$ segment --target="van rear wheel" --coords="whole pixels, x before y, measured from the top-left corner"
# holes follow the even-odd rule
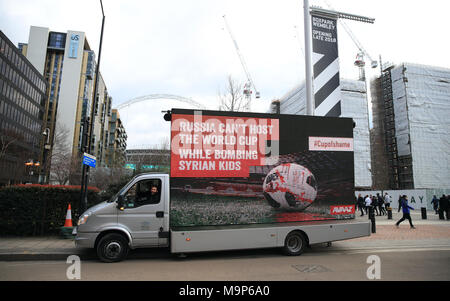
[[[97,254],[100,260],[108,263],[117,262],[121,261],[125,259],[128,253],[129,249],[127,239],[123,235],[115,233],[110,233],[101,238],[97,246]]]
[[[307,240],[303,234],[299,232],[292,232],[290,233],[289,233],[285,240],[285,244],[283,248],[283,251],[286,255],[291,256],[296,256],[301,255],[304,251],[307,245]]]

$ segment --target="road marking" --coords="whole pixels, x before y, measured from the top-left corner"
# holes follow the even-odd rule
[[[354,254],[377,253],[401,252],[409,252],[432,251],[450,251],[450,246],[443,246],[411,247],[405,246],[406,247],[384,248],[377,247],[364,249],[360,248],[354,249],[338,250],[334,250],[318,252],[315,254],[312,252],[307,255],[317,255],[321,253],[332,254]]]
[[[29,262],[17,263],[11,264],[7,264],[5,265],[9,267],[14,266],[19,266],[36,265],[48,265],[61,264],[65,264],[65,262],[54,262],[44,261],[41,261],[37,262]]]
[[[309,273],[326,272],[331,272],[331,270],[321,265],[293,265],[291,266],[300,272],[305,273]]]

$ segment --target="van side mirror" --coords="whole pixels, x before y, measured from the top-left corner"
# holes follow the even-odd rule
[[[122,211],[125,209],[125,200],[123,195],[119,195],[118,198],[117,204],[117,208]]]

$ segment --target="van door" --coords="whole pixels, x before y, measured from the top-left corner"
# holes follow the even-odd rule
[[[133,184],[123,195],[125,202],[123,211],[119,211],[118,218],[118,222],[130,231],[133,241],[133,247],[140,247],[147,246],[149,247],[158,246],[159,242],[159,233],[164,224],[164,191],[162,186],[163,182],[161,178],[144,178]]]

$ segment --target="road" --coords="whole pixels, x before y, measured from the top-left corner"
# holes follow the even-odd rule
[[[368,268],[369,275],[375,275],[379,271],[380,280],[401,280],[405,281],[416,280],[450,280],[450,245],[435,245],[427,246],[423,244],[413,245],[409,244],[405,246],[360,248],[350,247],[343,248],[334,246],[328,249],[325,245],[313,246],[302,255],[297,257],[284,256],[276,249],[196,254],[190,255],[184,259],[180,259],[161,251],[140,250],[133,252],[128,260],[113,264],[107,264],[92,260],[82,261],[80,265],[80,280],[120,280],[124,281],[133,280],[145,280],[212,281],[216,280],[227,281],[265,281],[284,280],[289,281],[312,280],[368,280]],[[74,264],[64,261],[26,261],[22,262],[0,262],[0,280],[67,280],[67,269],[73,271]],[[378,256],[380,264],[374,271],[375,261],[367,261],[370,255]]]

